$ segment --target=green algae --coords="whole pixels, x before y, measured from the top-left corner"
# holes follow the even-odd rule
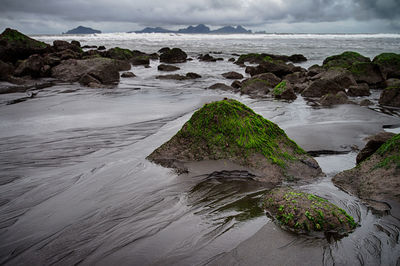
[[[393,164],[397,167],[395,168],[400,168],[400,134],[398,134],[394,136],[380,147],[376,152],[376,154],[380,155],[383,159],[372,168],[372,171],[377,169],[380,168],[384,168],[388,169]]]
[[[351,216],[342,209],[323,198],[312,194],[295,191],[289,188],[278,188],[267,193],[264,203],[264,205],[270,215],[274,217],[279,224],[288,229],[300,233],[315,231],[330,231],[337,232],[341,234],[346,234],[355,229],[358,225]]]
[[[287,161],[296,160],[296,155],[301,155],[306,153],[297,144],[288,138],[284,131],[275,124],[265,119],[243,104],[235,100],[226,99],[221,101],[207,104],[202,108],[194,113],[191,118],[175,136],[182,142],[187,142],[187,147],[200,158],[209,157],[212,159],[239,158],[246,161],[248,157],[256,153],[260,153],[273,163],[285,168]]]
[[[275,87],[273,90],[273,92],[274,96],[278,96],[282,95],[282,94],[286,89],[287,84],[285,80],[281,82],[277,85]]]
[[[1,39],[5,40],[13,45],[21,45],[28,46],[32,48],[46,48],[47,46],[48,45],[43,42],[37,41],[15,30],[7,28],[0,36],[0,40]]]
[[[240,56],[236,62],[237,64],[241,64],[247,61],[267,62],[273,62],[273,59],[269,56],[264,54],[254,53],[250,53],[248,54],[244,54]]]
[[[373,63],[377,64],[378,65],[400,65],[400,54],[392,53],[383,53],[377,56],[373,59]]]
[[[134,56],[133,52],[131,50],[118,47],[114,47],[116,48],[112,48],[107,51],[110,57],[114,59],[123,60],[128,60]]]

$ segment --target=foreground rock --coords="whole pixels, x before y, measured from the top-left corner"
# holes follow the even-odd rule
[[[353,218],[342,209],[322,198],[311,194],[304,193],[288,188],[279,188],[268,192],[265,197],[265,207],[269,215],[273,217],[277,223],[285,229],[287,229],[296,233],[306,233],[315,231],[328,233],[338,235],[345,235],[354,230],[357,226]]]
[[[336,175],[332,180],[334,184],[344,190],[356,195],[370,204],[373,208],[382,210],[382,204],[376,204],[379,202],[394,201],[398,203],[400,202],[400,134],[397,134],[385,143],[371,156],[352,169],[343,172]]]
[[[39,41],[37,41],[13,29],[7,28],[0,36],[0,61],[15,63],[19,60],[23,60],[34,54],[42,54],[49,51],[49,45]]]
[[[92,59],[80,60],[76,60],[72,59],[64,61],[52,69],[52,77],[59,79],[63,81],[70,82],[80,81],[84,85],[88,85],[89,83],[110,84],[114,84],[118,82],[120,77],[119,71],[126,70],[130,70],[130,65],[125,66],[125,62],[106,58],[94,58]]]
[[[176,135],[157,149],[147,157],[149,160],[167,167],[172,167],[182,171],[187,170],[181,165],[190,162],[209,160],[227,160],[241,166],[245,166],[255,175],[258,180],[274,184],[278,184],[286,180],[305,180],[314,178],[321,174],[321,170],[317,162],[287,137],[284,131],[275,124],[254,113],[251,109],[235,100],[228,99],[208,104],[193,114],[191,118]]]

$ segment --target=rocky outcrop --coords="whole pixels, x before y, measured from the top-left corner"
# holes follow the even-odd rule
[[[400,54],[390,53],[383,53],[373,58],[373,63],[377,65],[379,68],[384,78],[384,79],[395,78],[400,78]]]
[[[395,134],[390,132],[381,132],[377,134],[372,136],[371,136],[366,139],[368,141],[365,146],[358,154],[356,159],[356,163],[359,164],[365,160],[378,150],[382,145],[393,137],[395,136]]]
[[[49,45],[39,41],[37,41],[13,29],[7,28],[0,36],[0,61],[15,63],[19,60],[23,60],[34,54],[42,54],[49,51]]]
[[[227,79],[243,79],[243,75],[239,73],[232,71],[231,72],[227,72],[222,74],[223,77]]]
[[[175,136],[158,148],[147,157],[149,160],[167,167],[172,167],[182,170],[182,163],[209,160],[227,160],[236,164],[246,167],[255,175],[258,180],[274,184],[278,184],[286,180],[313,179],[322,173],[317,162],[287,137],[284,131],[275,124],[254,113],[251,109],[237,101],[229,99],[220,101],[207,104],[196,112]]]
[[[339,236],[346,235],[354,230],[357,226],[357,224],[351,216],[342,209],[325,199],[315,195],[306,193],[289,188],[280,188],[269,191],[265,196],[264,205],[268,215],[272,217],[281,227],[290,231],[297,233],[323,232]]]
[[[52,69],[52,77],[65,81],[70,82],[74,82],[80,80],[83,84],[87,85],[91,82],[98,82],[101,84],[114,84],[119,81],[119,71],[122,70],[120,63],[116,60],[111,59],[107,58],[94,58],[92,59],[80,60],[76,60],[72,59],[64,61],[60,64]]]
[[[291,83],[287,80],[284,80],[277,85],[275,87],[273,90],[273,94],[275,98],[280,99],[289,100],[295,100],[297,97],[293,89],[293,87]]]
[[[397,134],[385,143],[373,154],[354,168],[337,174],[332,180],[335,185],[346,191],[356,195],[360,198],[364,200],[374,208],[377,209],[382,210],[382,204],[378,204],[379,202],[394,201],[400,203],[400,134]],[[386,212],[388,210],[387,205],[385,209]]]
[[[160,62],[169,63],[182,63],[186,62],[187,56],[187,54],[179,48],[172,48],[174,49],[166,50],[160,55]]]
[[[400,107],[400,86],[392,86],[384,89],[380,95],[379,104],[387,106]]]

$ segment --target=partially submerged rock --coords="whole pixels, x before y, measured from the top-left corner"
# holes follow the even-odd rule
[[[147,158],[152,161],[167,167],[171,167],[182,170],[181,163],[208,160],[228,160],[237,164],[248,167],[261,181],[278,184],[285,180],[305,180],[314,178],[321,174],[321,170],[316,161],[311,157],[294,142],[288,138],[284,131],[275,124],[265,119],[238,101],[227,99],[221,101],[208,104],[193,114],[191,118],[175,136],[154,151]]]
[[[228,91],[232,91],[236,90],[232,87],[223,83],[218,83],[214,84],[208,87],[207,89],[215,90],[219,89],[218,90]]]
[[[223,77],[227,79],[243,79],[243,75],[239,73],[232,71],[231,72],[227,72],[222,74]]]
[[[324,106],[330,106],[349,103],[348,97],[347,96],[345,92],[341,91],[336,94],[332,94],[330,93],[321,97],[320,102],[321,105]]]
[[[160,56],[160,62],[169,63],[181,63],[186,62],[187,56],[187,55],[184,51],[179,48],[175,48],[168,50],[164,50],[163,52]]]
[[[161,64],[156,68],[160,71],[164,71],[169,72],[175,71],[181,69],[178,67],[173,65]]]
[[[278,188],[267,193],[265,197],[265,207],[268,214],[274,218],[277,223],[285,229],[287,229],[296,233],[323,232],[338,235],[345,235],[353,231],[357,226],[357,224],[351,216],[342,209],[323,198],[311,194],[305,193],[289,188]]]
[[[392,200],[398,203],[400,202],[400,134],[397,134],[385,143],[373,154],[354,168],[337,174],[332,180],[335,185],[346,191],[354,194],[366,201],[375,208],[375,202],[384,202],[388,200]]]

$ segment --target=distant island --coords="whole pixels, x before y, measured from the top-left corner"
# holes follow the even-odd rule
[[[214,30],[212,30],[207,26],[203,24],[200,24],[196,26],[190,26],[186,28],[175,31],[162,28],[163,27],[157,27],[153,28],[151,27],[147,27],[142,30],[138,31],[132,31],[128,33],[131,33],[133,32],[138,33],[171,33],[194,34],[250,34],[253,32],[250,30],[248,30],[243,27],[239,25],[235,27],[233,26],[227,26]]]
[[[91,28],[82,26],[78,26],[78,27],[68,31],[65,33],[62,34],[90,34],[101,33],[101,31],[100,30],[96,30]]]

